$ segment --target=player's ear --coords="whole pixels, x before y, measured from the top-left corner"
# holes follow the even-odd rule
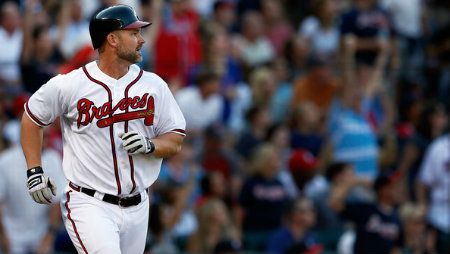
[[[106,37],[106,39],[107,43],[112,47],[115,48],[117,47],[119,42],[119,38],[117,34],[113,32],[109,33]]]

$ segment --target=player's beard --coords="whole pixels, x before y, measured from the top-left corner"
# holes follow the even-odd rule
[[[118,49],[117,54],[119,58],[129,62],[132,64],[142,61],[142,57],[137,49],[137,48],[124,47],[122,45],[118,47]]]

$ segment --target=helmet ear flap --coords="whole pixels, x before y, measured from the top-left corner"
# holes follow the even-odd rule
[[[115,19],[95,19],[90,22],[89,29],[92,42],[94,49],[98,49],[103,43],[105,40],[107,35],[121,26],[122,21]]]

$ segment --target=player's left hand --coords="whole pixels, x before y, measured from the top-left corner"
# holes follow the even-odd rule
[[[129,131],[131,132],[123,133],[119,134],[119,136],[122,140],[123,144],[122,144],[124,149],[130,154],[133,155],[139,153],[147,154],[152,153],[155,149],[154,145],[150,139],[135,131]]]

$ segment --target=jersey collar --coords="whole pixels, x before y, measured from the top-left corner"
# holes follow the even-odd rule
[[[128,71],[124,76],[119,79],[115,79],[109,76],[100,70],[98,66],[97,61],[92,61],[94,62],[91,62],[86,65],[86,69],[93,78],[102,82],[109,86],[113,86],[117,85],[119,86],[123,85],[127,85],[136,78],[139,74],[139,67],[135,65],[131,65]]]

